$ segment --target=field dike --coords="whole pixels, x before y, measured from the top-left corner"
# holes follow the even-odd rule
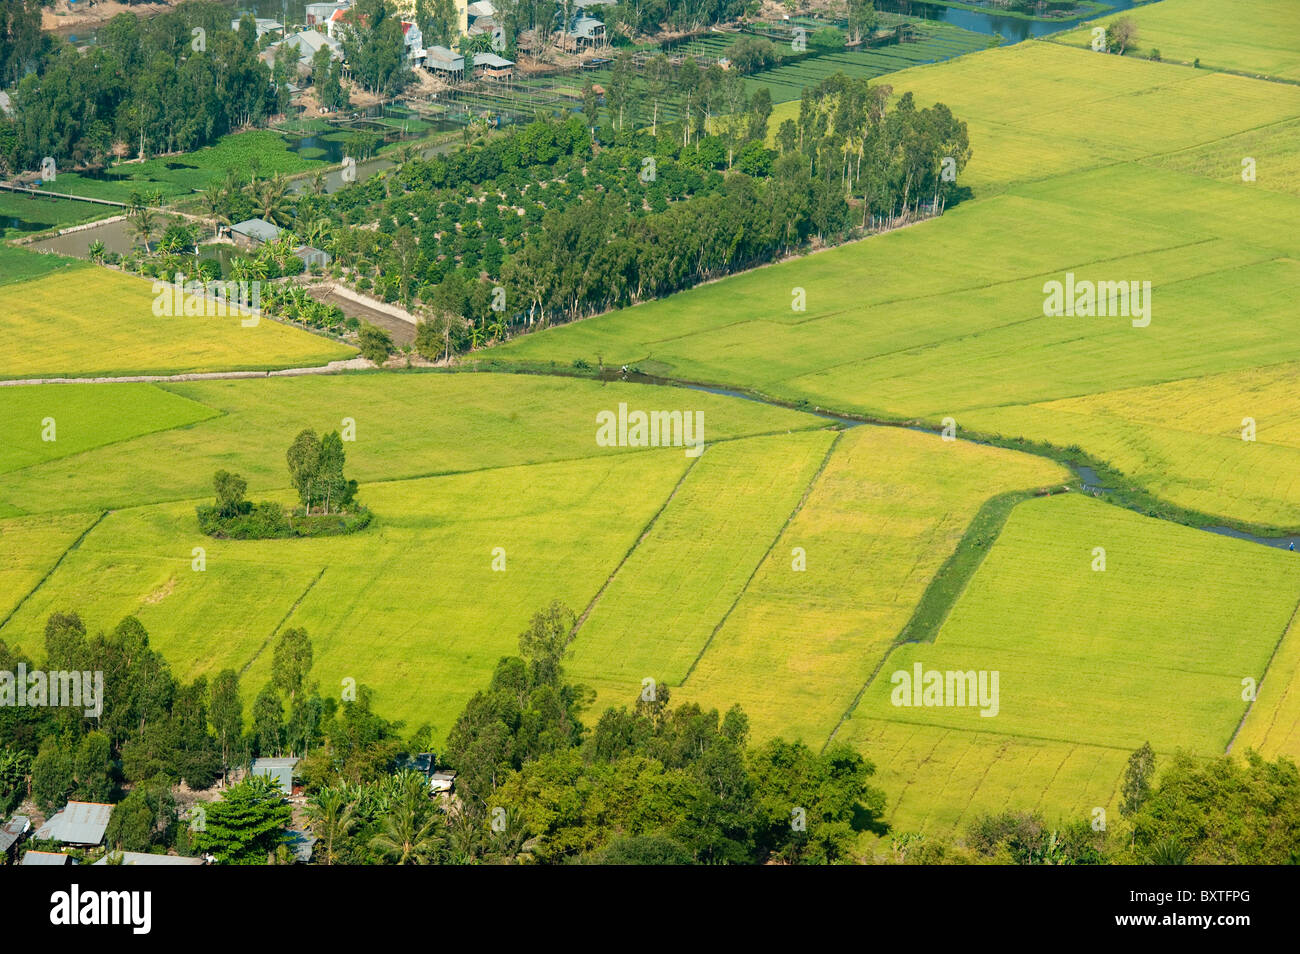
[[[1021,503],[1040,495],[1037,491],[1023,490],[998,494],[986,501],[975,515],[953,552],[932,578],[911,616],[891,645],[890,649],[909,643],[934,642],[941,628],[1000,535],[1014,508]],[[885,652],[827,738],[827,746],[834,739],[840,728],[852,717],[862,698],[889,658],[890,652]]]
[[[799,500],[775,535],[763,555],[756,563],[749,576],[726,611],[716,624],[684,675],[679,685],[685,685],[716,637],[747,593],[755,577],[767,561],[779,541],[791,524],[802,510],[829,463],[842,438],[842,431],[833,440],[827,450],[817,470],[807,483]]]
[[[50,578],[57,571],[69,554],[76,550],[91,532],[112,512],[104,509],[59,556],[46,572],[0,622],[0,631],[4,628],[26,603]]]

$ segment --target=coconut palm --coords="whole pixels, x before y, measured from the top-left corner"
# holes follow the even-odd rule
[[[342,792],[327,789],[321,792],[307,810],[312,823],[312,829],[318,840],[316,855],[317,862],[327,865],[333,865],[338,857],[340,844],[355,827],[358,821],[355,816],[356,802],[346,800]]]
[[[442,816],[430,806],[426,779],[417,773],[405,773],[399,781],[400,790],[390,811],[385,815],[381,831],[371,839],[370,846],[395,865],[436,863],[442,845],[439,828]]]
[[[277,173],[271,179],[253,179],[248,188],[248,194],[259,217],[278,226],[282,226],[288,223],[291,217],[291,207],[288,197],[288,180],[282,175]]]
[[[142,242],[146,252],[150,252],[150,241],[156,229],[157,223],[155,214],[148,206],[142,205],[128,213],[128,220],[131,232],[134,238]]]

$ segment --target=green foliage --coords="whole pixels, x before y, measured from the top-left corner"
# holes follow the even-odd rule
[[[1131,816],[1139,810],[1151,793],[1156,758],[1149,742],[1144,744],[1130,756],[1121,784],[1121,794],[1120,811],[1123,816]]]
[[[45,155],[53,155],[63,166],[103,162],[111,155],[114,143],[122,142],[147,155],[151,153],[192,150],[210,143],[242,124],[259,123],[278,110],[269,68],[257,58],[257,50],[229,29],[228,14],[210,5],[192,4],[146,19],[120,20],[84,53],[65,43],[31,45],[23,37],[12,54],[6,43],[0,70],[22,70],[13,75],[17,141],[10,159],[17,166],[30,169]],[[206,49],[194,50],[189,43],[190,31],[197,26],[206,30]]]
[[[75,789],[75,772],[73,759],[55,739],[49,739],[41,748],[32,764],[31,773],[31,795],[36,804],[47,814],[51,814],[63,805]]]
[[[342,37],[345,58],[356,81],[369,92],[385,95],[399,93],[411,80],[410,68],[406,59],[401,19],[392,6],[384,0],[360,0],[348,11]]]
[[[219,469],[214,476],[214,486],[216,497],[215,507],[217,515],[223,518],[230,518],[247,511],[246,503],[244,497],[247,487],[247,481],[238,475]]]
[[[363,323],[358,333],[358,347],[363,356],[377,365],[383,365],[392,353],[393,347],[391,336],[385,331],[369,323]]]
[[[1157,785],[1131,817],[1134,859],[1162,863],[1270,865],[1300,863],[1300,772],[1293,761],[1283,756],[1270,762],[1252,750],[1247,752],[1244,760],[1225,755],[1203,763],[1182,752],[1172,756]]]
[[[292,810],[270,779],[258,776],[250,778],[226,789],[221,800],[207,804],[203,830],[193,833],[194,850],[213,856],[218,864],[243,865],[263,864],[282,842],[292,816]]]

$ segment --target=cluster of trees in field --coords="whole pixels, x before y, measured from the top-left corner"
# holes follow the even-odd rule
[[[100,29],[98,43],[81,53],[65,42],[50,45],[36,61],[35,70],[22,78],[12,92],[16,116],[6,122],[8,136],[0,135],[6,159],[13,168],[33,168],[46,155],[65,165],[96,165],[114,157],[197,149],[240,127],[263,122],[287,107],[286,74],[277,78],[258,58],[258,47],[251,21],[231,32],[229,7],[214,3],[187,3],[171,11],[144,19],[124,12]]]
[[[799,155],[806,161],[811,175],[821,182],[835,185],[843,194],[858,201],[863,214],[901,214],[921,201],[933,205],[959,194],[955,178],[965,167],[972,153],[966,126],[943,102],[924,109],[917,108],[910,91],[902,95],[892,110],[887,107],[892,88],[837,74],[802,92],[798,119],[785,119],[776,130],[775,140],[781,155]]]
[[[289,475],[302,505],[300,510],[288,514],[281,505],[271,502],[253,503],[246,499],[247,481],[241,476],[222,469],[214,473],[215,502],[196,508],[200,528],[210,535],[226,538],[247,539],[353,532],[369,524],[370,512],[356,503],[357,481],[346,477],[344,470],[346,459],[341,433],[333,430],[321,437],[309,428],[299,433],[286,452]]]

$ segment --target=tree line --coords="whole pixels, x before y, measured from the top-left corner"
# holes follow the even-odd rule
[[[123,12],[100,29],[98,42],[81,53],[65,41],[9,47],[9,70],[29,70],[13,89],[14,117],[0,124],[0,148],[11,169],[32,168],[46,155],[67,166],[97,166],[115,158],[197,149],[240,127],[261,124],[287,107],[287,74],[274,78],[271,68],[258,59],[258,45],[251,20],[231,32],[229,7],[207,2],[189,3],[146,19]]]
[[[0,707],[0,814],[29,798],[48,815],[70,799],[115,803],[106,838],[110,850],[201,852],[224,864],[288,863],[292,811],[281,792],[264,778],[248,778],[203,798],[202,825],[178,796],[180,783],[201,792],[257,756],[296,756],[318,864],[586,863],[591,864],[793,863],[980,864],[1300,864],[1300,773],[1291,759],[1170,756],[1160,772],[1149,744],[1132,753],[1120,782],[1117,818],[1101,814],[1049,823],[1040,813],[1014,810],[982,816],[951,838],[890,829],[871,761],[846,745],[834,743],[819,752],[797,740],[752,741],[745,712],[672,704],[668,688],[648,680],[628,693],[630,703],[588,716],[594,693],[566,676],[576,617],[555,602],[535,615],[518,638],[518,654],[504,657],[452,725],[437,763],[457,770],[455,797],[431,798],[427,775],[414,769],[408,754],[434,751],[434,731],[425,723],[410,733],[373,712],[373,692],[362,684],[323,694],[313,674],[314,652],[306,630],[288,627],[272,643],[271,676],[246,712],[239,674],[229,669],[188,682],[176,678],[138,620],[128,616],[111,632],[91,636],[76,613],[51,614],[44,632],[45,668],[104,671],[104,705],[98,719],[77,708]],[[0,641],[0,671],[34,670],[33,659]]]

